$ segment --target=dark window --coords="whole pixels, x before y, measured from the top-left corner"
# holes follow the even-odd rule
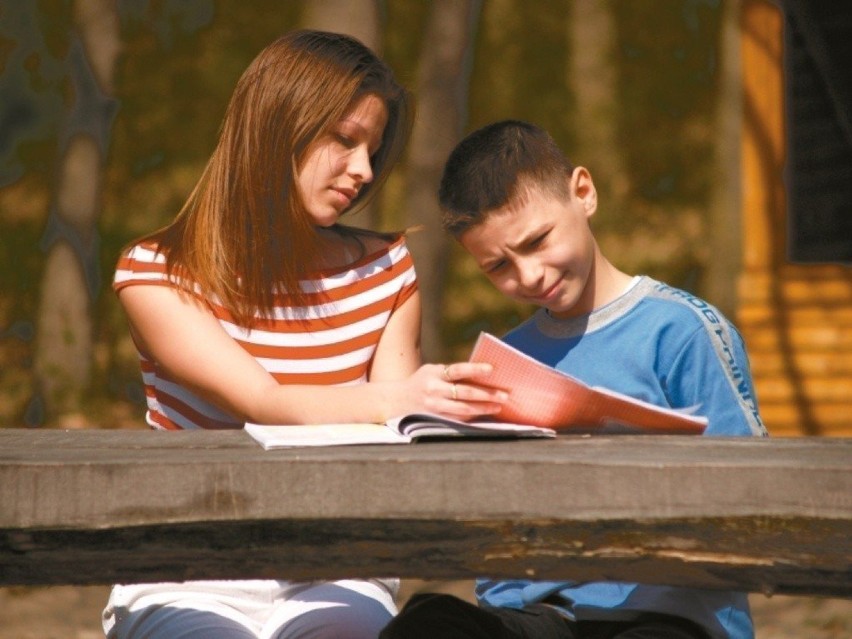
[[[785,20],[785,66],[788,157],[786,171],[788,206],[788,256],[794,262],[852,262],[852,2],[832,0],[784,0]]]

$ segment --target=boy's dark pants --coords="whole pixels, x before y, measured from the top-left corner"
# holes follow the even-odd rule
[[[656,617],[626,623],[592,622],[576,623],[565,618],[552,607],[544,604],[534,604],[521,610],[504,608],[480,607],[447,594],[420,594],[412,597],[400,613],[380,634],[380,639],[706,639],[702,633],[677,619]]]

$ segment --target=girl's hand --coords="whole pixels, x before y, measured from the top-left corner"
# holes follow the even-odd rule
[[[447,365],[437,364],[424,364],[402,384],[399,411],[393,415],[422,411],[464,420],[483,415],[492,415],[498,413],[509,396],[507,392],[487,385],[487,378],[491,371],[491,365],[482,363],[458,362]]]

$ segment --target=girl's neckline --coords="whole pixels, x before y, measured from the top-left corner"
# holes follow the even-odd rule
[[[326,237],[321,248],[322,255],[327,255],[326,251],[336,239],[340,244],[333,248],[337,255],[334,263],[327,264],[308,270],[305,275],[309,278],[316,276],[322,277],[335,275],[349,271],[372,261],[381,255],[391,250],[403,241],[402,235],[389,240],[379,236],[338,234],[336,232],[334,237]]]

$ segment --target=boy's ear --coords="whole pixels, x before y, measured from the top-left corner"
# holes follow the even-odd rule
[[[579,200],[588,218],[595,213],[597,206],[597,192],[590,173],[585,167],[577,166],[571,174],[569,187],[572,198]]]

